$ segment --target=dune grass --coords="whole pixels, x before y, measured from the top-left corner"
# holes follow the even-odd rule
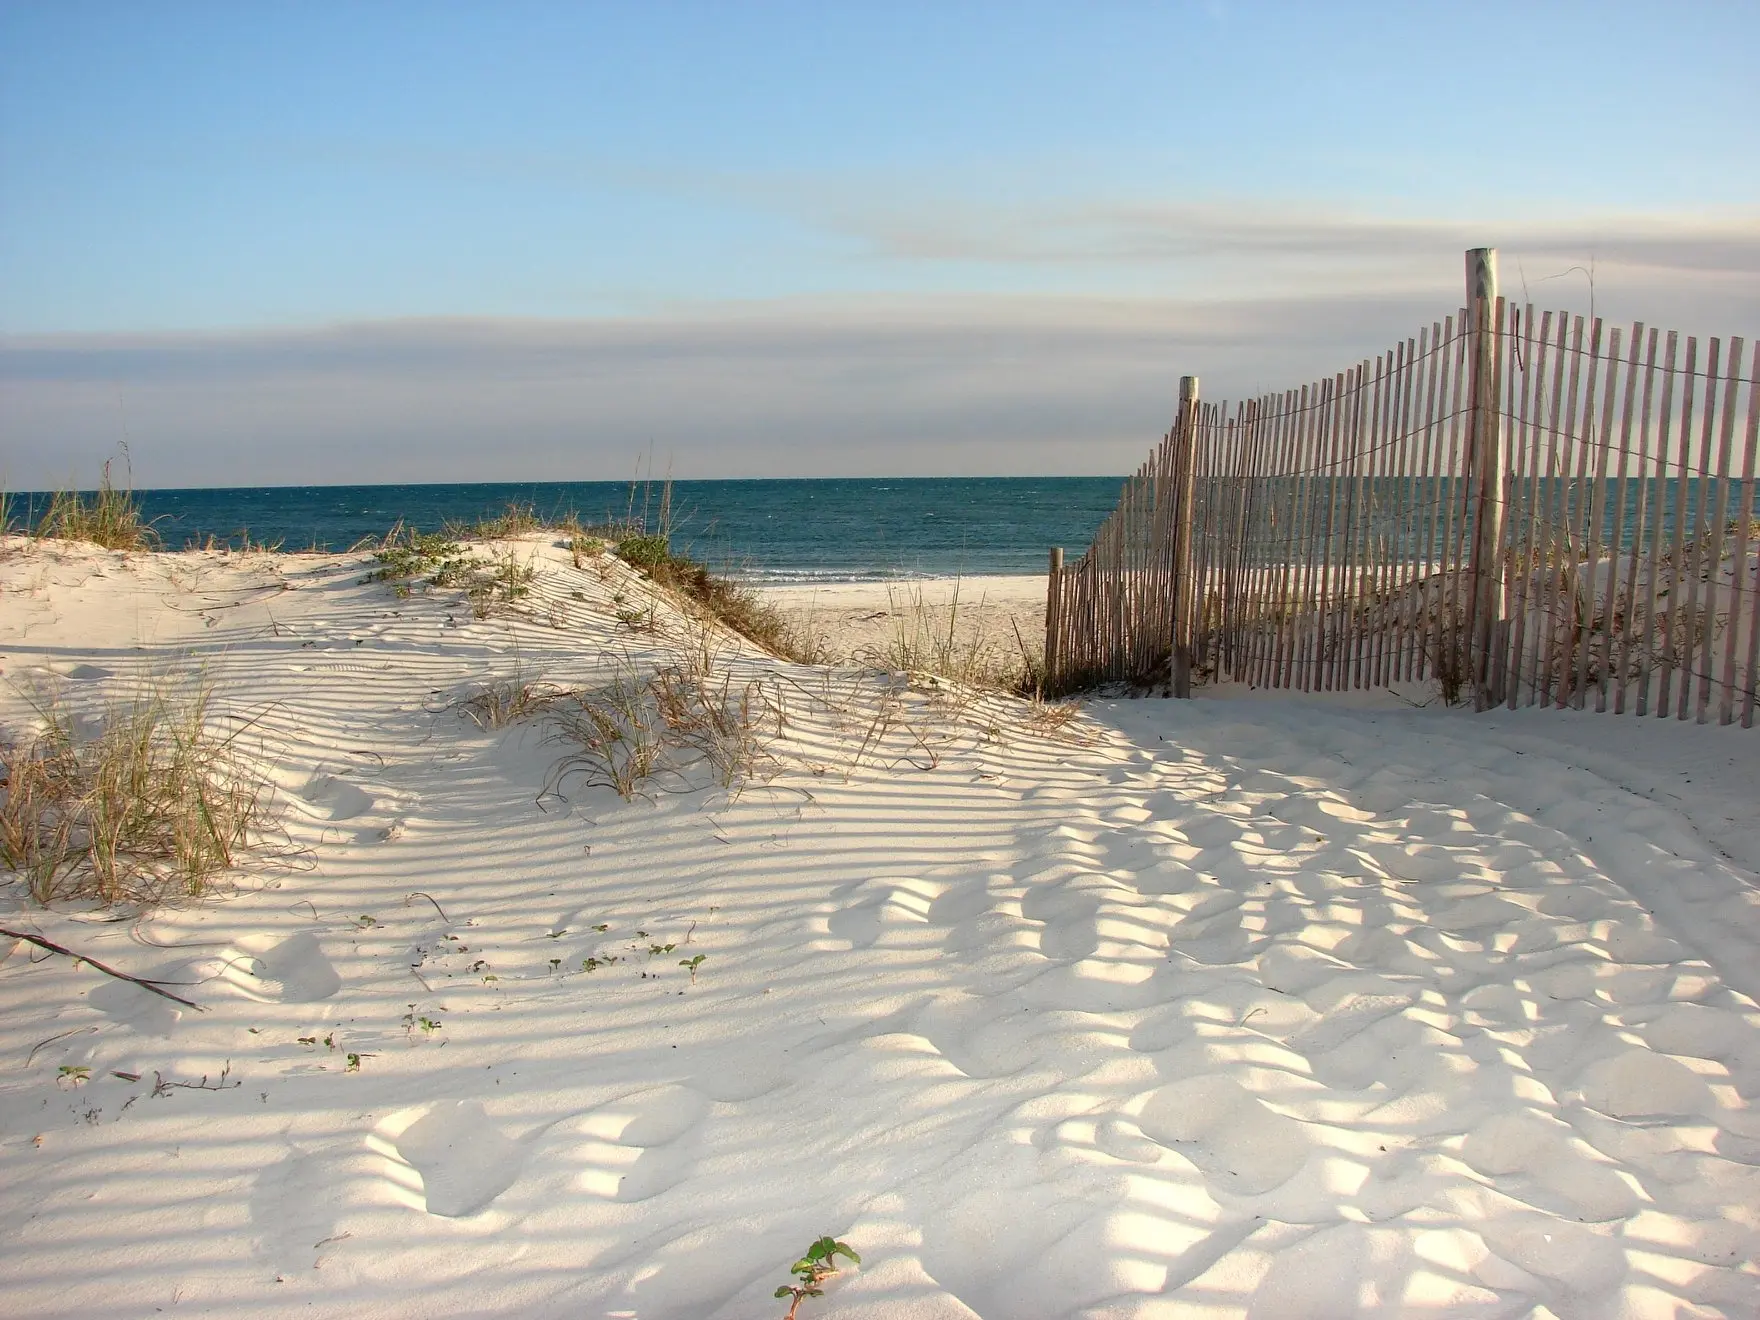
[[[112,480],[112,463],[108,460],[103,467],[98,489],[91,493],[69,490],[56,491],[33,531],[34,538],[88,542],[112,550],[136,551],[158,549],[159,537],[145,519],[130,487],[117,487]]]
[[[276,825],[271,786],[237,754],[237,732],[221,735],[209,730],[211,692],[201,685],[180,688],[160,682],[132,701],[111,705],[91,733],[55,698],[36,701],[42,727],[29,741],[0,744],[6,771],[0,809],[0,864],[20,875],[36,903],[76,900],[148,904],[201,897],[248,856],[261,851]]]

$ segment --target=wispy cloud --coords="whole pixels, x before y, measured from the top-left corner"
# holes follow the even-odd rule
[[[1328,208],[1314,203],[1244,200],[1188,202],[1121,201],[1101,204],[1009,203],[985,206],[963,198],[905,204],[872,201],[823,207],[818,222],[860,243],[873,257],[901,262],[1010,267],[1085,268],[1102,274],[1126,272],[1158,284],[1170,277],[1183,279],[1189,292],[1262,291],[1268,281],[1287,291],[1316,293],[1357,288],[1422,290],[1448,286],[1465,248],[1490,244],[1502,249],[1508,266],[1532,267],[1537,273],[1591,259],[1612,278],[1742,280],[1749,296],[1760,296],[1760,214],[1574,216],[1550,221],[1380,216]]]
[[[1238,397],[1302,383],[1375,353],[1458,305],[1462,248],[1490,239],[1502,249],[1505,293],[1560,307],[1709,334],[1760,332],[1760,232],[1740,218],[1496,225],[1281,212],[1257,206],[1136,205],[1010,210],[992,217],[954,210],[863,211],[859,231],[875,262],[1079,270],[1083,286],[1108,286],[1093,271],[1119,271],[1111,297],[1065,293],[848,295],[680,306],[657,316],[572,320],[458,319],[386,321],[232,334],[0,336],[0,480],[14,490],[89,477],[119,441],[130,441],[139,478],[148,485],[624,477],[651,443],[684,476],[1126,471],[1165,427],[1178,375],[1201,374],[1207,398]]]

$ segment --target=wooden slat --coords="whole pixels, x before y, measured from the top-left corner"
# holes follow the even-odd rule
[[[1692,424],[1697,360],[1697,340],[1689,335],[1683,367],[1675,495],[1670,543],[1668,605],[1665,616],[1664,663],[1657,705],[1657,717],[1666,719],[1672,712],[1671,685],[1682,664],[1677,645],[1687,573],[1684,568],[1684,546],[1690,488]]]
[[[1723,660],[1722,699],[1719,710],[1719,724],[1728,725],[1736,719],[1736,698],[1741,682],[1737,667],[1740,637],[1746,627],[1750,638],[1746,687],[1741,699],[1744,710],[1751,711],[1755,691],[1754,651],[1760,648],[1760,614],[1756,608],[1756,579],[1746,566],[1752,540],[1757,450],[1760,446],[1760,343],[1756,343],[1748,381],[1748,403],[1745,440],[1741,453],[1741,474],[1736,503],[1736,527],[1733,551],[1731,598]],[[1734,342],[1731,355],[1732,377],[1740,361],[1739,341]]]
[[[1508,560],[1513,577],[1510,629],[1510,665],[1506,680],[1505,705],[1512,710],[1519,707],[1524,676],[1524,658],[1536,522],[1535,513],[1539,467],[1538,431],[1534,424],[1540,404],[1539,383],[1543,378],[1544,333],[1536,335],[1533,304],[1527,304],[1520,313],[1520,333],[1511,337],[1511,353],[1516,359],[1516,369],[1509,371],[1513,404],[1509,410],[1514,495],[1508,504],[1511,550]]]
[[[1665,680],[1668,651],[1666,644],[1668,619],[1665,611],[1660,627],[1657,618],[1657,602],[1661,596],[1658,589],[1661,566],[1660,548],[1671,525],[1678,525],[1678,520],[1671,518],[1668,486],[1669,444],[1672,435],[1673,401],[1679,333],[1668,331],[1663,366],[1662,392],[1657,413],[1657,438],[1654,477],[1655,520],[1647,549],[1645,628],[1641,666],[1642,675],[1636,712],[1641,718],[1650,712],[1652,685]],[[1658,702],[1659,709],[1667,704],[1664,698]]]
[[[1714,636],[1718,590],[1732,470],[1732,448],[1735,431],[1739,368],[1743,343],[1742,338],[1731,338],[1719,422],[1719,443],[1716,463],[1712,471],[1708,503],[1711,513],[1708,520],[1707,541],[1698,576],[1706,579],[1706,620],[1698,664],[1700,674],[1695,719],[1700,724],[1707,723],[1716,679],[1714,664]],[[1714,366],[1708,384],[1708,394],[1716,390],[1716,371]],[[1736,621],[1732,612],[1727,626],[1733,628]]]
[[[1613,713],[1623,713],[1627,678],[1625,638],[1629,635],[1625,625],[1631,613],[1633,593],[1628,587],[1622,598],[1620,591],[1619,559],[1624,545],[1628,495],[1627,488],[1636,392],[1644,326],[1635,322],[1629,340],[1629,359],[1625,365],[1623,401],[1617,444],[1617,462],[1608,545],[1610,554],[1608,578],[1608,600],[1602,637],[1603,673],[1597,710],[1608,711],[1609,680],[1613,680]],[[1628,577],[1635,566],[1635,553],[1628,555]]]
[[[1433,668],[1435,637],[1430,616],[1433,610],[1437,518],[1440,512],[1436,474],[1440,464],[1440,443],[1437,414],[1438,400],[1448,397],[1445,370],[1447,348],[1443,321],[1432,324],[1423,423],[1424,430],[1419,467],[1422,479],[1418,487],[1419,515],[1419,562],[1413,574],[1413,607],[1417,614],[1414,643],[1418,655],[1413,681],[1424,682]]]
[[[1597,459],[1596,429],[1599,421],[1596,412],[1596,386],[1602,381],[1602,319],[1594,318],[1591,323],[1582,419],[1575,433],[1578,455],[1575,499],[1570,518],[1572,558],[1576,561],[1571,570],[1570,647],[1566,662],[1572,675],[1569,686],[1570,705],[1577,710],[1585,710],[1593,600],[1592,590],[1587,604],[1583,599],[1582,571],[1589,551],[1591,522],[1599,510],[1598,492],[1593,483]]]
[[[1715,439],[1716,407],[1722,344],[1720,338],[1712,337],[1708,342],[1700,427],[1699,455],[1693,499],[1692,540],[1684,564],[1687,576],[1684,612],[1688,628],[1682,649],[1683,676],[1676,717],[1684,721],[1692,716],[1695,678],[1703,676],[1698,666],[1697,630],[1701,622],[1699,589],[1712,515],[1710,509],[1712,451]]]
[[[1654,487],[1648,476],[1650,432],[1658,334],[1654,327],[1648,330],[1641,397],[1635,428],[1637,449],[1634,455],[1636,493],[1626,589],[1628,613],[1621,645],[1619,664],[1622,677],[1630,678],[1633,674],[1633,652],[1638,642],[1640,626],[1647,632],[1650,627],[1650,614],[1640,605],[1644,594],[1639,572],[1644,549],[1653,542]],[[1640,661],[1635,683],[1637,701],[1641,702],[1648,675]],[[1616,713],[1623,713],[1627,689],[1632,683],[1622,681],[1615,708]],[[1634,714],[1643,714],[1642,706],[1634,703]]]

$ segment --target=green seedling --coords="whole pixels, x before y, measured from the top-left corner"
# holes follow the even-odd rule
[[[648,950],[650,958],[667,954],[675,950],[676,945],[672,943],[661,945],[657,943],[650,945]]]
[[[369,915],[362,915],[356,919],[356,923],[358,927],[364,929],[372,927],[378,924],[375,918]]]
[[[639,938],[648,938],[649,933],[644,930],[636,930],[635,935]]]
[[[86,1082],[91,1074],[89,1066],[64,1065],[59,1068],[58,1079],[58,1084],[65,1081],[76,1087]]]
[[[306,1046],[315,1048],[318,1042],[316,1036],[303,1036],[298,1038],[298,1042]]]
[[[552,958],[548,960],[553,974],[558,971],[562,960],[559,958]]]
[[[355,1052],[348,1052],[346,1056],[345,1071],[349,1073],[356,1073],[360,1071],[362,1055]]]
[[[608,932],[610,928],[609,924],[601,923],[593,926],[592,929],[598,932],[603,933]]]
[[[442,1029],[443,1024],[436,1020],[424,1016],[417,1019],[417,1024],[426,1036],[431,1036],[433,1032]]]
[[[851,1263],[860,1264],[860,1256],[845,1243],[827,1236],[819,1239],[811,1245],[801,1259],[794,1263],[790,1272],[800,1281],[796,1284],[779,1286],[774,1293],[775,1298],[792,1298],[791,1305],[783,1320],[794,1320],[801,1304],[806,1298],[822,1296],[824,1291],[820,1286],[826,1279],[839,1272],[835,1259],[839,1256],[846,1257]]]
[[[618,956],[609,956],[602,958],[589,956],[583,960],[582,971],[591,972],[602,966],[608,966],[619,961]]]
[[[691,983],[694,984],[697,970],[701,963],[705,961],[706,955],[699,954],[689,959],[681,960],[678,965],[689,970]]]

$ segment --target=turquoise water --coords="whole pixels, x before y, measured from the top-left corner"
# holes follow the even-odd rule
[[[672,486],[673,546],[739,578],[772,582],[848,581],[914,576],[1038,573],[1052,544],[1079,555],[1120,495],[1120,477],[1073,478],[947,478],[679,481]],[[214,538],[235,543],[243,535],[290,550],[347,548],[364,539],[380,537],[400,519],[425,531],[498,513],[510,503],[531,504],[543,517],[577,514],[585,523],[604,522],[644,513],[658,517],[659,491],[619,482],[283,487],[136,491],[136,496],[166,546],[176,548]],[[45,495],[14,496],[13,516],[28,519],[43,507]]]

